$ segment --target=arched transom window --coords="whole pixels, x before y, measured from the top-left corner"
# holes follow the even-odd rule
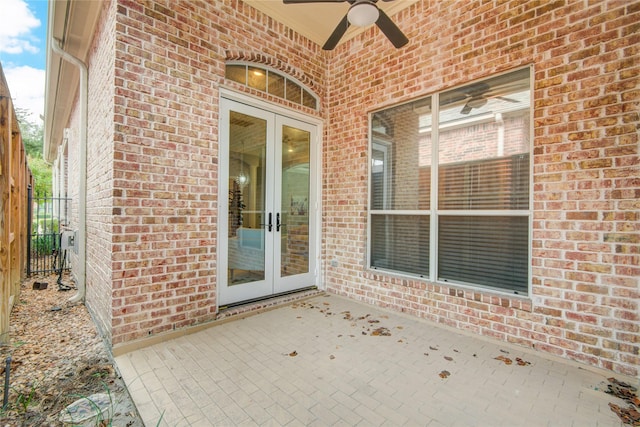
[[[226,64],[225,73],[225,77],[230,80],[237,82],[251,88],[259,90],[294,103],[308,107],[317,110],[318,106],[318,101],[317,96],[299,82],[290,77],[284,75],[269,68],[255,64],[240,62],[231,62]]]

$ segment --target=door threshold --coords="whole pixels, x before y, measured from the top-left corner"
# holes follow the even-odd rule
[[[325,292],[318,289],[317,286],[313,286],[296,290],[267,296],[268,297],[257,298],[220,306],[216,319],[218,320],[243,314],[254,314],[286,305],[290,303],[295,302],[320,295]]]

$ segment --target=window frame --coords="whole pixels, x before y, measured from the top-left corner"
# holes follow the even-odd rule
[[[370,111],[368,115],[368,167],[367,218],[367,239],[364,264],[366,269],[376,274],[382,274],[430,282],[443,286],[460,288],[475,291],[484,291],[511,296],[532,297],[532,245],[534,204],[533,206],[534,174],[533,150],[534,130],[534,68],[530,65],[500,73],[489,75],[484,78],[468,82],[405,102]],[[440,107],[440,95],[446,92],[502,76],[523,71],[528,68],[529,74],[528,135],[528,160],[529,165],[528,176],[528,209],[468,209],[448,210],[439,208],[439,143],[439,131],[444,127],[439,125]],[[525,295],[519,290],[494,287],[480,284],[452,281],[441,278],[438,269],[439,255],[439,218],[448,216],[494,216],[527,217],[527,286]],[[431,169],[429,209],[413,210],[393,210],[384,205],[384,209],[372,209],[372,177],[374,144],[379,143],[379,137],[373,132],[373,122],[375,114],[407,104],[418,103],[431,97],[431,153]],[[429,249],[429,272],[428,276],[372,266],[372,219],[373,215],[428,215],[430,220]],[[478,116],[477,123],[486,122],[486,117]]]

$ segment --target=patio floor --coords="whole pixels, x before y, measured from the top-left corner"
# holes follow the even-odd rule
[[[621,426],[620,420],[607,405],[611,402],[624,406],[624,402],[604,392],[609,374],[552,359],[525,349],[459,333],[423,320],[386,311],[333,295],[321,295],[251,316],[239,317],[204,330],[118,356],[116,361],[146,426],[233,426],[237,425],[320,426]]]

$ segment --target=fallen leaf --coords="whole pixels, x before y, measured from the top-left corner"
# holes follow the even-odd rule
[[[500,352],[507,354],[509,354],[509,351],[508,351],[501,349],[500,348]]]
[[[378,323],[381,321],[374,319],[370,319],[372,320],[368,320],[368,323]]]
[[[519,366],[527,366],[531,364],[531,363],[520,358],[516,358],[516,361]]]
[[[504,356],[499,356],[493,359],[499,360],[503,362],[507,365],[511,365],[512,364],[512,360],[511,359]]]
[[[423,353],[425,356],[429,356],[429,353],[425,353],[427,352]]]
[[[444,359],[448,361],[453,361],[453,358],[449,356],[444,356]]]
[[[294,357],[298,355],[297,351],[294,350],[293,352],[289,353],[290,358],[291,357]]]
[[[457,349],[453,349],[454,352],[459,353],[459,351]]]
[[[429,346],[430,349],[436,351],[438,350],[438,348],[431,346]]]
[[[331,361],[332,360],[336,358],[335,357],[334,355],[330,355],[329,357]]]
[[[444,370],[439,373],[439,376],[444,379],[450,376],[450,372],[445,370]]]
[[[371,335],[376,336],[391,336],[391,335],[390,331],[386,328],[384,327],[380,327],[372,332]]]
[[[632,406],[625,408],[612,403],[608,403],[611,409],[620,419],[624,424],[635,426],[640,426],[640,413]]]

